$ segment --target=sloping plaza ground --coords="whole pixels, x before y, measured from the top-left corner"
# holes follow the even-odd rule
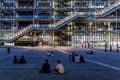
[[[105,52],[104,50],[100,49],[89,49],[85,48],[67,47],[54,47],[56,48],[50,47],[12,47],[10,53],[7,53],[7,49],[4,47],[2,48],[0,48],[0,80],[120,80],[120,52],[118,51],[108,52],[110,51]],[[71,52],[74,51],[79,55],[83,55],[85,59],[85,63],[78,63],[70,62],[66,62],[67,57],[68,59],[68,54],[69,54],[73,53]],[[58,75],[53,73],[54,67],[55,67],[55,63],[58,59],[61,60],[65,68],[65,73],[62,75]],[[45,59],[48,59],[51,66],[51,73],[46,73],[48,74],[43,73],[39,73],[39,71]],[[20,58],[21,55],[24,55],[28,63],[26,64],[13,64],[13,58],[15,54],[18,57],[16,58]],[[49,56],[49,58],[46,54],[47,51],[52,51],[56,54],[53,56]],[[93,50],[93,55],[87,54],[86,53],[87,51],[91,51],[89,50]]]

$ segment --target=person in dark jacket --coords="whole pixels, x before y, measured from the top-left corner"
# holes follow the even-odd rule
[[[73,51],[71,55],[73,63],[74,61],[75,63],[75,55],[76,55],[74,51]]]
[[[42,68],[40,72],[43,73],[50,73],[50,64],[48,62],[48,58],[47,60],[46,58],[45,63],[43,63]]]
[[[80,61],[80,62],[84,63],[85,61],[83,56],[81,54],[79,59]]]
[[[27,63],[27,60],[26,62],[25,58],[23,54],[19,60],[19,63],[22,64]]]
[[[10,47],[7,48],[7,53],[10,53]]]
[[[18,61],[16,56],[15,54],[13,62],[14,64],[18,63]]]

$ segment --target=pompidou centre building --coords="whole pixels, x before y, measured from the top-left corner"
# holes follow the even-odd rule
[[[111,44],[113,47],[120,46],[120,0],[0,0],[0,45],[3,46],[9,45],[18,46],[67,46],[88,47],[94,47],[92,48],[99,47],[104,47],[105,44],[109,47]]]

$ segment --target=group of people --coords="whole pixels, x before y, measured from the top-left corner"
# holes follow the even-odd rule
[[[85,62],[84,58],[82,55],[78,56],[78,54],[76,54],[73,50],[72,54],[70,54],[67,60],[67,62],[77,62],[75,63]],[[63,74],[65,72],[64,67],[60,60],[57,60],[55,66],[54,73],[59,74]],[[50,67],[50,63],[49,63],[48,59],[46,59],[41,68],[40,72],[43,73],[50,73],[51,71]],[[24,55],[23,54],[19,60],[18,61],[16,54],[14,57],[13,63],[16,64],[18,63],[23,64],[28,62],[26,61]],[[51,51],[47,51],[47,56],[54,56],[54,53]]]
[[[57,60],[56,64],[55,65],[54,73],[59,74],[63,74],[64,72],[64,67],[60,60]],[[42,73],[50,73],[51,72],[50,68],[50,64],[49,63],[47,58],[45,61],[45,64],[44,62],[40,71]]]
[[[26,61],[24,55],[23,54],[19,60],[18,61],[16,54],[14,57],[13,63],[16,64],[18,63],[23,64],[28,62]]]
[[[46,55],[49,56],[54,56],[54,55],[53,51],[47,51]]]
[[[73,50],[72,54],[69,55],[68,60],[65,61],[68,62],[77,62],[75,63],[85,62],[84,58],[82,55],[78,56],[78,54],[76,54]]]
[[[87,54],[93,54],[93,53],[92,49],[91,51],[87,52]]]

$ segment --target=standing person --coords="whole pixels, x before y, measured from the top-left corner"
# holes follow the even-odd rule
[[[10,53],[10,47],[7,48],[7,53]]]
[[[58,60],[55,68],[55,73],[62,74],[64,73],[64,68],[60,60]]]
[[[75,62],[75,55],[76,55],[74,51],[73,51],[71,55],[72,57],[72,61]]]
[[[14,58],[13,62],[14,64],[18,63],[18,61],[16,55],[14,55]]]
[[[50,64],[48,62],[48,58],[47,60],[46,58],[45,63],[43,63],[42,68],[40,71],[42,73],[50,73]]]

